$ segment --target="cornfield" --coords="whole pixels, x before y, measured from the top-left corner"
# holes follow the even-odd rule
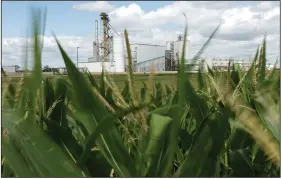
[[[266,38],[263,42],[261,50],[258,49],[250,69],[246,73],[238,66],[232,65],[227,73],[211,70],[207,73],[199,72],[197,78],[197,88],[192,86],[190,78],[191,74],[184,72],[184,53],[179,64],[176,88],[154,82],[154,70],[153,66],[147,82],[138,92],[134,85],[134,76],[131,68],[129,68],[128,77],[122,90],[117,87],[112,77],[105,72],[102,72],[99,82],[89,73],[83,73],[79,72],[54,35],[68,72],[68,79],[58,76],[54,84],[47,78],[43,80],[41,68],[41,57],[43,42],[40,35],[44,33],[45,19],[41,20],[41,11],[36,11],[33,15],[33,50],[34,71],[30,74],[24,74],[18,88],[11,84],[8,76],[2,75],[2,161],[1,165],[2,177],[280,177],[280,74],[275,70],[266,72]],[[128,35],[125,29],[126,46],[129,59],[129,67],[132,62]],[[207,42],[195,57],[195,61],[199,57],[217,31],[219,25]],[[187,30],[186,26],[184,40]]]

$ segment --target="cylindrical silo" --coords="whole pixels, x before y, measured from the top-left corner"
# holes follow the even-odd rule
[[[114,64],[114,60],[113,45],[113,36],[110,36],[108,40],[108,48],[110,53],[109,54],[109,61],[112,67]]]
[[[88,61],[89,62],[95,62],[99,61],[99,54],[98,50],[99,52],[98,46],[96,42],[93,42],[93,57],[89,58]]]
[[[125,72],[125,65],[124,48],[124,38],[123,34],[120,34],[120,36],[113,36],[113,58],[115,65],[115,72]]]
[[[182,41],[177,41],[178,45],[178,48],[179,60],[182,56],[182,52],[184,43],[183,39]],[[189,40],[186,40],[185,49],[185,58],[184,56],[185,62],[188,62],[189,48]]]

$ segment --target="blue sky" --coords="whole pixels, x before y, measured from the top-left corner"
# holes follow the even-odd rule
[[[2,18],[3,32],[2,30],[3,37],[26,37],[26,28],[28,27],[30,15],[30,7],[38,7],[43,8],[47,7],[48,11],[48,14],[46,26],[47,27],[46,34],[48,36],[52,35],[51,31],[54,30],[57,35],[74,35],[81,36],[88,35],[93,33],[93,24],[94,20],[99,18],[99,13],[97,12],[78,11],[72,8],[73,5],[78,4],[90,2],[91,1],[81,1],[77,2],[73,1],[66,2],[46,1],[39,2],[29,1],[20,2],[14,1],[15,2],[2,1]],[[110,3],[115,6],[127,6],[133,3],[137,3],[147,12],[154,10],[158,8],[166,5],[171,4],[171,1],[154,1],[150,2],[146,1],[111,1]],[[240,1],[242,2],[232,3],[237,6],[243,6],[252,4],[256,4],[259,2],[248,2]]]
[[[131,42],[148,43],[165,45],[166,41],[175,40],[180,33],[183,33],[185,20],[181,12],[185,12],[188,18],[188,33],[191,38],[190,45],[191,53],[189,53],[190,58],[200,49],[221,19],[225,19],[217,35],[203,56],[209,58],[249,58],[254,55],[257,45],[261,43],[263,35],[268,32],[268,58],[273,64],[275,60],[280,57],[280,14],[280,2],[268,2],[258,1],[254,2],[240,1],[236,2],[226,1],[204,1],[193,2],[183,1],[179,2],[175,1],[111,1],[107,2],[81,1],[58,2],[54,1],[37,2],[31,1],[19,2],[13,2],[4,1],[2,4],[2,40],[3,64],[9,65],[22,63],[21,58],[28,27],[30,27],[30,7],[47,7],[47,18],[43,54],[43,64],[48,64],[52,66],[62,66],[63,64],[52,37],[53,30],[72,59],[76,59],[76,46],[80,46],[80,59],[85,60],[91,56],[94,31],[94,21],[98,19],[100,12],[106,10],[110,15],[112,27],[121,30],[128,28]]]
[[[38,7],[43,8],[47,7],[48,15],[46,25],[47,28],[46,33],[47,37],[51,35],[53,29],[57,35],[64,35],[68,36],[70,35],[81,36],[88,35],[93,33],[93,23],[95,19],[99,19],[99,12],[78,11],[72,8],[73,5],[82,3],[82,1],[78,2],[72,1],[67,2],[53,1],[36,2],[32,1],[16,2],[17,1],[12,2],[4,1],[2,4],[2,15],[3,32],[2,30],[3,37],[26,37],[26,29],[30,19],[30,7]],[[137,1],[137,3],[147,11],[153,10],[157,8],[172,3],[167,1],[157,1],[149,3],[145,1]],[[126,6],[136,1],[114,1],[110,3],[115,6]],[[83,1],[87,3],[89,1]]]

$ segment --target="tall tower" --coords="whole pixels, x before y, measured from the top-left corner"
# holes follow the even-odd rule
[[[109,19],[107,14],[103,12],[100,15],[102,23],[103,30],[102,31],[102,42],[101,46],[102,50],[102,56],[101,61],[106,62],[110,61],[109,60],[109,42],[108,42],[110,38],[109,33],[110,28],[109,25]]]
[[[98,20],[95,20],[95,35],[94,33],[95,37],[95,41],[94,39],[95,46],[93,50],[93,56],[97,55],[95,56],[99,57],[99,43],[98,36],[99,32],[98,28],[99,24],[98,26]],[[100,59],[96,60],[99,61],[99,60]]]
[[[93,56],[88,58],[88,62],[96,62],[100,61],[99,47],[98,32],[99,34],[98,27],[98,22],[96,19],[95,21],[94,34],[93,49]]]

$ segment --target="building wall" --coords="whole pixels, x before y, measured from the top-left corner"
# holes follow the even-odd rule
[[[115,72],[124,72],[125,70],[125,54],[124,37],[122,33],[120,36],[113,36],[113,44],[112,55],[113,63],[115,66]]]
[[[175,50],[176,48],[175,52],[175,59],[179,58],[179,60],[182,55],[182,53],[184,42],[185,41],[177,41],[175,45]],[[190,41],[188,40],[186,40],[185,49],[184,48],[185,52],[185,58],[184,56],[185,62],[188,62],[189,51],[189,47]],[[179,57],[176,56],[177,54],[178,52]]]
[[[141,62],[136,64],[136,71],[139,72],[150,72],[151,68],[151,65],[154,65],[155,69],[157,72],[161,72],[165,71],[165,57],[163,56],[161,57],[156,58],[143,62]]]
[[[102,72],[103,66],[101,62],[80,62],[82,63],[78,63],[78,67],[81,68],[86,68],[91,72]],[[104,70],[109,72],[113,70],[110,66],[110,62],[104,62]]]
[[[5,73],[6,72],[16,72],[16,66],[2,66],[2,67]]]
[[[227,59],[208,59],[210,60],[205,60],[205,62],[210,68],[218,70],[228,70],[229,62],[229,60]],[[234,65],[232,64],[239,65],[242,69],[247,71],[251,66],[252,65],[252,61],[250,60],[238,60],[232,61],[231,59],[230,64],[230,66]]]
[[[100,58],[99,53],[99,48],[98,43],[97,45],[94,41],[93,44],[93,56],[88,58],[88,62],[98,62]]]
[[[211,60],[212,67],[218,70],[228,70],[228,68],[229,60],[226,60],[215,59]],[[251,67],[252,63],[252,61],[250,60],[238,60],[232,61],[231,59],[230,66],[232,66],[234,64],[239,65],[242,69],[247,70]]]
[[[174,50],[174,59],[178,59],[178,55],[177,57],[178,54],[180,58],[181,57],[183,48],[184,42],[183,40],[179,41],[175,41],[173,42]],[[185,49],[185,57],[184,57],[186,62],[188,63],[188,59],[190,47],[190,41],[188,40],[186,40],[186,44],[184,45],[186,45],[184,51]],[[166,45],[166,50],[171,50],[171,42],[167,42]]]
[[[165,46],[152,45],[148,44],[132,44],[131,46],[131,50],[132,56],[137,63],[138,63],[150,60],[151,59],[157,58],[165,55]],[[126,55],[127,57],[127,54]]]
[[[202,72],[207,72],[208,70],[208,62],[204,60],[200,59],[199,60],[186,62],[185,65],[185,70],[191,72],[196,72],[200,70]]]

